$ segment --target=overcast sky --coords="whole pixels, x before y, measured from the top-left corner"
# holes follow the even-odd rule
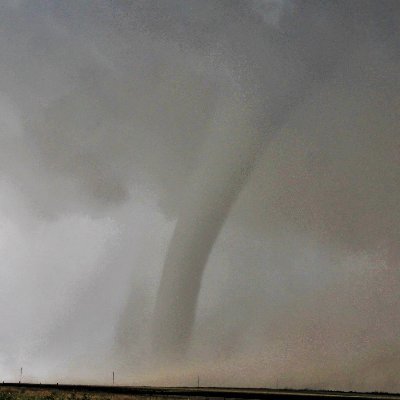
[[[300,1],[281,0],[217,1],[174,0],[120,1],[4,0],[0,6],[0,298],[2,306],[0,336],[0,380],[18,380],[21,366],[26,381],[111,383],[113,369],[120,384],[196,385],[198,374],[203,385],[286,387],[400,391],[397,371],[400,367],[400,245],[400,107],[399,6],[398,1]],[[221,226],[211,236],[187,353],[173,365],[158,357],[151,342],[153,313],[164,264],[177,221],[187,218],[202,230],[209,199],[226,183],[224,171],[236,170],[231,191],[216,218]]]

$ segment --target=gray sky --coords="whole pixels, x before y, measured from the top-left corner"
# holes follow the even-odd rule
[[[120,384],[196,384],[199,374],[204,385],[294,387],[399,391],[400,344],[399,340],[400,140],[398,115],[400,102],[399,9],[397,1],[174,1],[9,1],[0,4],[0,299],[2,306],[0,337],[0,376],[5,380],[19,380],[19,368],[23,365],[25,380],[110,383],[113,369]],[[155,354],[151,340],[152,315],[165,258],[177,222],[184,214],[200,216],[197,225],[201,227],[210,196],[225,184],[224,172],[248,163],[244,178],[232,179],[232,194],[221,207],[221,229],[210,242],[187,354],[179,362],[166,364]]]

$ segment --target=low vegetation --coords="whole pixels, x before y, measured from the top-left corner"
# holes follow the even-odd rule
[[[105,397],[104,395],[100,395],[84,393],[66,392],[56,391],[52,392],[40,391],[26,391],[28,390],[8,391],[2,390],[0,393],[0,400],[111,400],[111,397]]]

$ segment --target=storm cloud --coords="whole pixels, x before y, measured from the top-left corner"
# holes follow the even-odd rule
[[[28,380],[107,382],[115,369],[120,383],[195,384],[199,374],[204,385],[304,387],[362,390],[400,390],[395,373],[399,366],[399,284],[400,235],[399,34],[399,9],[397,1],[142,1],[49,1],[6,1],[0,7],[0,148],[1,300],[3,307],[0,356],[0,371],[5,380],[17,379],[22,364]],[[165,351],[175,362],[165,362]]]

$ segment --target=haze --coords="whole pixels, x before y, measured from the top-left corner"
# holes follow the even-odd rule
[[[21,366],[25,382],[76,382],[110,384],[115,370],[117,384],[196,385],[198,376],[203,386],[241,386],[400,391],[399,291],[400,287],[400,158],[399,1],[248,0],[44,1],[6,0],[0,6],[0,298],[2,309],[0,336],[0,378],[5,381],[19,380]]]

